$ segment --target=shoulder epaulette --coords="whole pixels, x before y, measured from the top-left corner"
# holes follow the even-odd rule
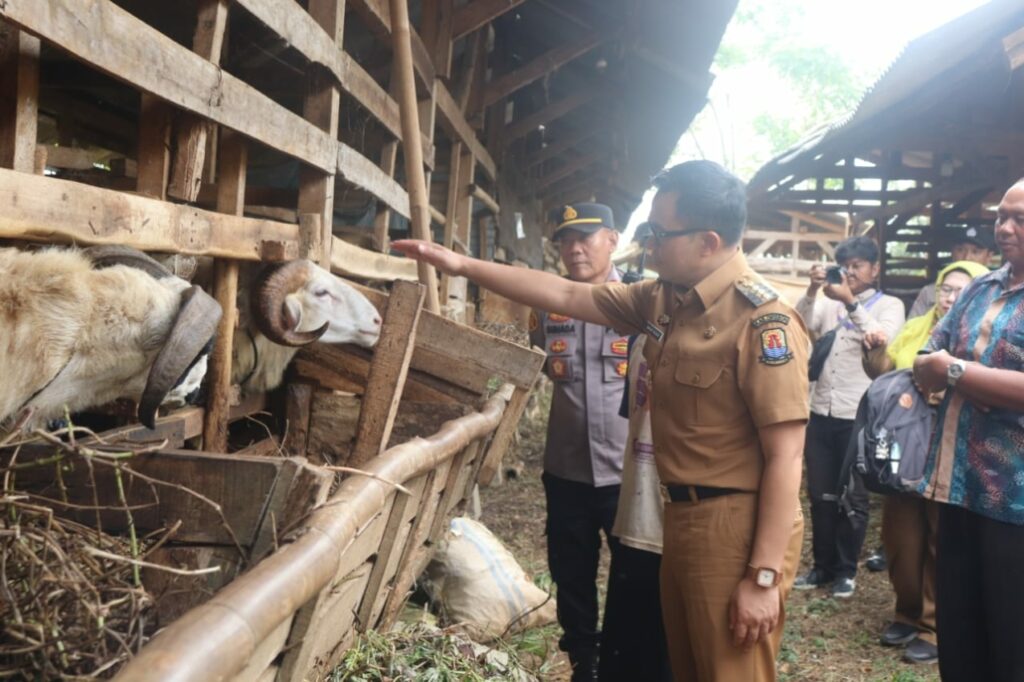
[[[779,293],[764,281],[748,277],[743,277],[735,283],[737,290],[755,307],[759,307],[769,302],[779,298]]]

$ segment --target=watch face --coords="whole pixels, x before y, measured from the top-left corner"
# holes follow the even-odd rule
[[[756,582],[760,587],[770,587],[774,585],[775,575],[774,571],[767,569],[759,569],[757,573]]]

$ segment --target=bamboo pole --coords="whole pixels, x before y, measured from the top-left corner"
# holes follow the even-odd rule
[[[410,205],[413,238],[431,241],[429,201],[424,173],[418,105],[416,95],[411,46],[411,32],[408,14],[407,0],[390,0],[391,31],[396,74],[399,81],[399,100],[402,128],[403,148]],[[440,314],[440,308],[436,272],[429,264],[418,262],[419,281],[427,287],[427,310]]]
[[[224,587],[209,602],[191,610],[165,629],[122,669],[114,679],[123,682],[183,682],[200,679],[230,679],[242,669],[259,644],[281,624],[334,579],[343,553],[358,535],[359,530],[386,506],[395,489],[384,481],[405,482],[433,470],[478,439],[484,438],[497,428],[507,404],[503,395],[494,395],[481,411],[446,423],[437,434],[425,439],[415,439],[389,449],[364,469],[375,477],[354,476],[344,480],[336,493],[315,512],[296,541],[285,546]]]

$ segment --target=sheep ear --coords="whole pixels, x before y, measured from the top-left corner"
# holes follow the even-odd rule
[[[179,311],[169,334],[151,367],[138,409],[140,422],[150,429],[154,429],[157,410],[167,395],[214,335],[222,315],[222,309],[218,302],[194,284],[182,294]]]
[[[282,303],[282,316],[284,324],[286,330],[293,332],[297,330],[302,321],[302,307],[296,300],[294,294],[288,294]]]

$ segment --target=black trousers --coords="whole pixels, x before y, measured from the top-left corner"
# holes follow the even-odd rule
[[[944,682],[1024,682],[1024,627],[1021,623],[1024,612],[1024,590],[1022,586],[1022,568],[1024,564],[1024,527],[993,520],[956,506],[943,504],[940,509],[937,544],[936,600],[940,674]]]
[[[603,624],[600,642],[599,681],[604,682],[618,682],[626,680],[635,680],[647,682],[671,682],[672,678],[660,606],[660,554],[638,549],[620,543],[612,556]]]
[[[861,480],[855,476],[853,486],[848,495],[848,510],[841,510],[837,499],[842,483],[840,479],[843,461],[852,432],[853,420],[835,418],[812,413],[807,428],[805,446],[808,491],[810,499],[812,530],[812,552],[814,567],[834,578],[851,578],[856,575],[858,558],[865,538],[868,519],[868,496]]]
[[[617,507],[620,485],[597,487],[556,477],[545,472],[542,476],[547,502],[547,521],[548,561],[553,581],[557,587],[557,619],[564,632],[559,644],[568,654],[575,668],[596,666],[600,639],[598,628],[598,600],[597,579],[602,530],[614,558],[620,545],[611,533]]]

